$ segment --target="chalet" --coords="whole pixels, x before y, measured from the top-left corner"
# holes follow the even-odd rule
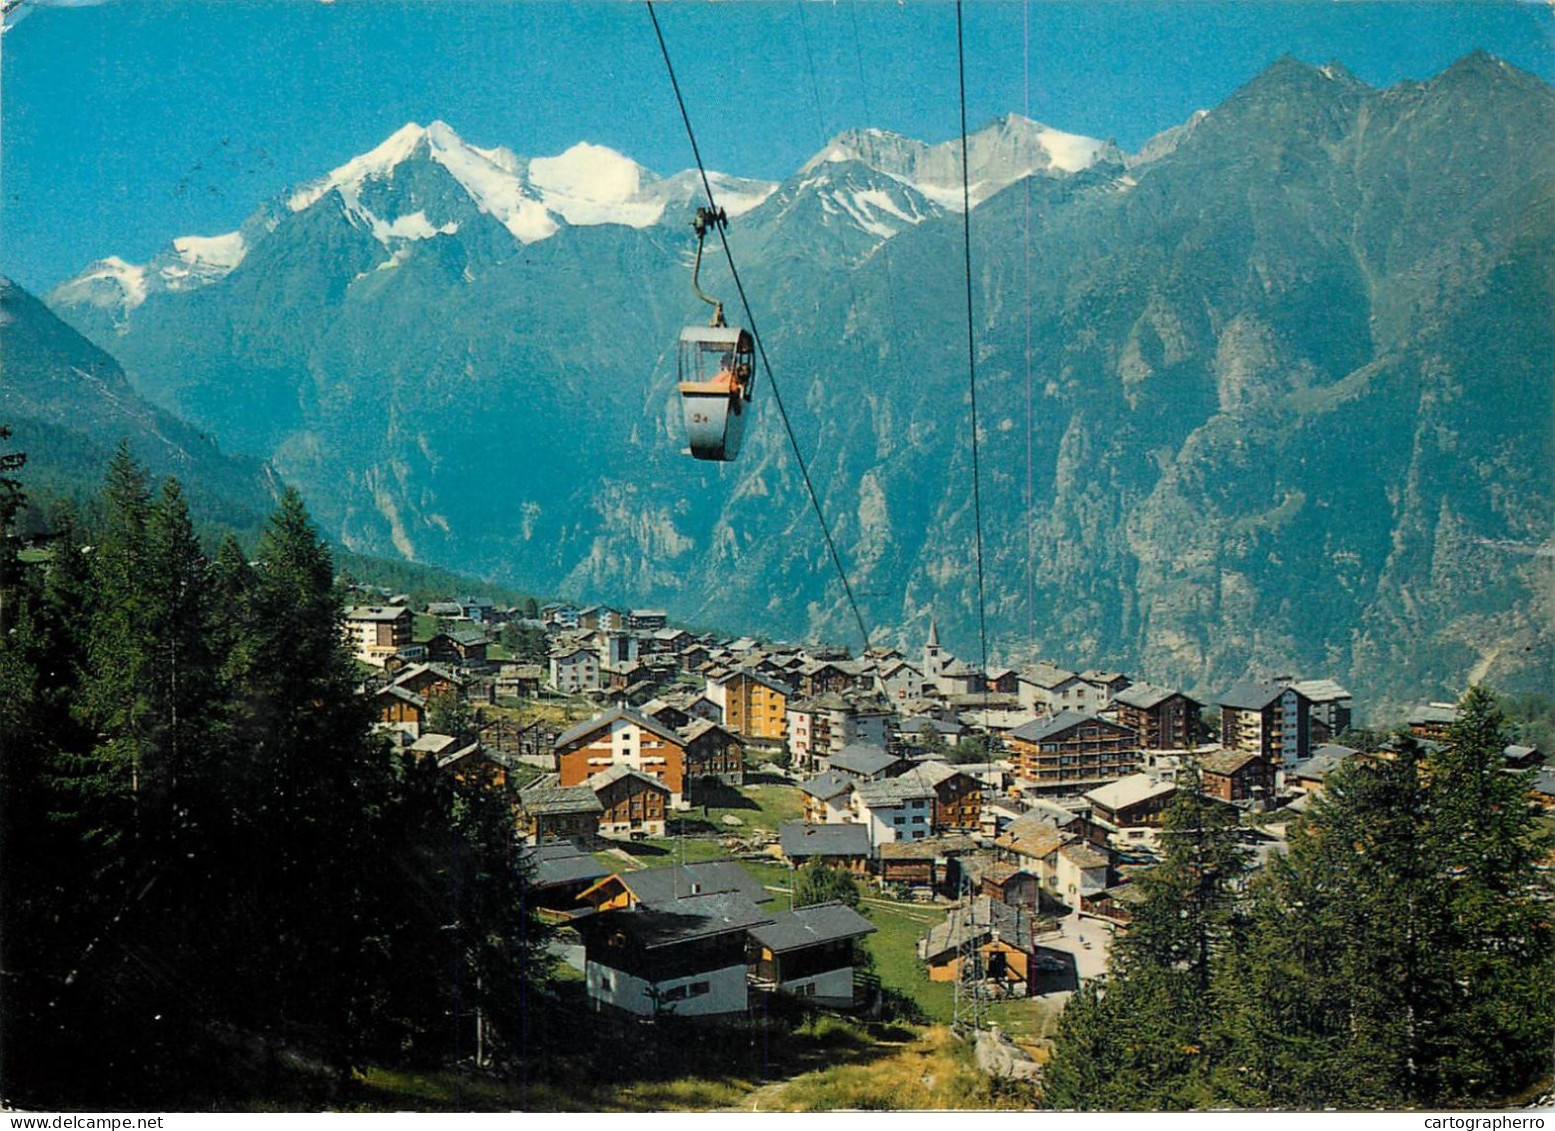
[[[1052,859],[1060,846],[1077,838],[1077,832],[1061,828],[1051,818],[1039,813],[1030,813],[1012,821],[994,842],[1001,858],[1016,865],[1040,878],[1053,871],[1054,865]]]
[[[755,903],[770,902],[773,896],[748,872],[733,861],[724,860],[612,873],[581,893],[579,900],[599,911],[642,906],[655,906],[687,896],[721,893],[737,893]]]
[[[498,670],[495,687],[496,694],[502,698],[532,698],[537,697],[544,675],[541,665],[529,663],[503,663]]]
[[[858,819],[852,803],[852,792],[857,780],[831,769],[802,783],[798,787],[803,795],[803,817],[805,822],[816,824],[830,824],[853,823]]]
[[[896,778],[856,783],[853,793],[853,805],[859,821],[869,829],[871,843],[877,852],[882,845],[902,840],[922,840],[931,834],[934,790],[929,786]]]
[[[957,768],[941,762],[930,761],[917,764],[899,776],[904,780],[911,780],[927,786],[933,791],[932,826],[935,832],[961,832],[972,833],[980,831],[983,790],[981,782]]]
[[[666,836],[666,821],[672,798],[671,792],[661,779],[619,763],[588,777],[586,785],[594,794],[600,806],[598,825],[600,834],[607,836],[653,837],[660,838]]]
[[[1137,773],[1088,792],[1085,796],[1092,803],[1093,818],[1119,829],[1159,827],[1165,810],[1170,807],[1176,796],[1176,783],[1158,779],[1148,774]]]
[[[640,713],[664,725],[683,732],[694,718],[678,704],[667,699],[655,698],[643,704],[640,709]]]
[[[1004,861],[990,861],[976,869],[980,895],[1012,907],[1037,908],[1039,900],[1040,880],[1035,874],[1020,865]]]
[[[863,678],[863,671],[860,664],[852,661],[814,661],[799,668],[799,689],[802,694],[813,697],[829,694],[838,694],[856,689]]]
[[[957,981],[961,976],[960,961],[967,948],[976,949],[981,973],[989,981],[1003,985],[1018,997],[1035,992],[1037,977],[1054,959],[1043,960],[1038,940],[1054,934],[1053,922],[1023,910],[980,896],[966,905],[950,909],[944,923],[932,929],[918,944],[919,957],[927,964],[930,981]]]
[[[853,823],[812,824],[800,821],[786,821],[779,826],[779,845],[783,858],[793,867],[801,867],[815,859],[825,866],[840,869],[859,875],[867,874],[872,853],[867,827]]]
[[[620,765],[661,780],[670,792],[673,805],[680,805],[685,791],[685,764],[684,741],[678,732],[626,708],[615,709],[579,724],[558,736],[555,745],[561,785],[567,786],[581,784],[594,775],[613,766]]]
[[[1308,756],[1310,745],[1310,705],[1304,696],[1292,686],[1281,682],[1259,683],[1243,682],[1235,685],[1217,700],[1221,710],[1221,743],[1225,748],[1257,754],[1281,769],[1289,770]]]
[[[1536,746],[1509,744],[1503,749],[1503,765],[1505,769],[1517,771],[1536,768],[1542,765],[1544,761],[1542,753]]]
[[[839,902],[829,902],[772,914],[770,922],[749,928],[749,961],[755,985],[823,1005],[852,1006],[854,998],[855,943],[878,928],[853,909]]]
[[[1355,755],[1357,751],[1349,747],[1335,744],[1326,744],[1312,751],[1308,758],[1300,762],[1286,775],[1286,785],[1311,792],[1320,790],[1327,775],[1346,759]]]
[[[1274,793],[1274,769],[1267,760],[1254,753],[1232,750],[1220,750],[1205,756],[1200,763],[1201,780],[1206,794],[1227,802],[1240,802],[1267,799]]]
[[[740,786],[744,780],[744,748],[737,736],[715,723],[700,718],[689,722],[680,732],[684,740],[686,778],[694,785],[715,782],[733,786]]]
[[[860,781],[879,781],[904,771],[908,764],[906,760],[880,747],[862,744],[851,744],[828,759],[830,770]]]
[[[698,1016],[743,1013],[748,1009],[747,931],[774,921],[772,915],[735,890],[710,894],[695,894],[629,910],[614,910],[575,921],[584,942],[586,991],[596,1010],[607,1007],[640,1016]]]
[[[716,678],[709,677],[705,693],[707,698],[718,705],[722,712],[721,723],[746,739],[763,744],[783,742],[785,733],[785,710],[787,699],[792,693],[789,686],[747,670],[739,669]]]
[[[425,723],[428,705],[427,697],[392,684],[380,688],[372,694],[380,728],[404,731],[414,738],[418,738]]]
[[[483,789],[501,789],[506,787],[508,779],[508,767],[500,756],[487,749],[478,741],[458,745],[456,749],[449,750],[438,757],[437,764],[439,770],[452,776],[460,785],[476,787]]]
[[[404,606],[360,606],[346,610],[344,617],[344,632],[355,658],[364,663],[381,668],[387,659],[395,655],[399,649],[412,643],[413,615],[410,609]]]
[[[948,895],[957,891],[961,875],[960,861],[976,852],[976,844],[968,836],[932,836],[924,839],[903,839],[878,845],[876,850],[878,881],[883,886],[899,886]]]
[[[1105,782],[1117,780],[1134,770],[1141,761],[1136,733],[1128,728],[1085,712],[1066,710],[1049,720],[1041,720],[1010,730],[1004,738],[1016,762],[1018,775],[1034,784],[1038,792],[1073,792]]]
[[[416,664],[402,669],[394,675],[391,685],[428,699],[439,694],[445,694],[466,689],[470,682],[468,678],[446,667],[436,664]]]
[[[642,649],[650,654],[678,656],[686,649],[694,645],[694,637],[688,632],[682,629],[660,628],[642,639]]]
[[[1084,899],[1081,906],[1085,913],[1105,918],[1122,925],[1131,923],[1135,909],[1147,898],[1143,885],[1135,883],[1122,883],[1105,889]]]
[[[1420,739],[1440,743],[1449,739],[1451,727],[1459,720],[1459,709],[1455,704],[1438,702],[1434,702],[1414,708],[1406,722],[1410,732]]]
[[[1201,703],[1174,689],[1158,687],[1142,682],[1127,687],[1114,696],[1113,709],[1118,723],[1134,731],[1142,748],[1149,750],[1185,750],[1193,748],[1197,743],[1201,732]]]
[[[598,835],[604,807],[596,792],[588,785],[564,787],[557,784],[552,774],[547,782],[519,790],[517,797],[517,832],[524,843],[532,845],[553,841],[578,840],[588,842]]]
[[[463,606],[456,602],[450,601],[430,602],[426,609],[426,615],[439,620],[454,620],[463,619],[464,615]]]
[[[435,761],[460,749],[465,745],[456,736],[432,732],[421,734],[407,749],[419,762],[429,757]]]
[[[596,653],[581,646],[572,646],[551,653],[549,657],[549,680],[552,687],[560,693],[570,694],[600,689],[601,685],[599,660]]]
[[[566,913],[576,911],[580,893],[608,874],[609,870],[597,862],[591,854],[569,842],[558,841],[530,846],[517,854],[520,865],[529,868],[527,891],[537,905],[552,912]]]

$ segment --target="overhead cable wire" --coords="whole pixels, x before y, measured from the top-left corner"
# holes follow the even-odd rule
[[[976,537],[978,615],[985,694],[988,662],[980,482],[975,343],[971,262],[969,168],[966,114],[966,96],[962,2],[956,0],[956,21],[962,158],[964,259],[971,424],[972,479]]]
[[[722,224],[715,225],[750,331],[769,382],[787,435],[813,508],[822,530],[829,554],[843,587],[845,595],[863,641],[863,648],[866,652],[870,645],[870,637],[836,547],[834,538],[820,505],[806,462],[800,449],[734,260],[726,232]],[[710,208],[716,214],[717,205],[656,11],[653,0],[647,0],[646,4]]]

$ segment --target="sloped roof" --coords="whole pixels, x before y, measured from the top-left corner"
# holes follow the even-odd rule
[[[898,762],[899,758],[880,747],[861,744],[851,744],[846,746],[838,753],[829,758],[829,763],[833,770],[852,771],[859,774],[870,775],[880,772]]]
[[[558,815],[603,812],[603,806],[591,786],[586,784],[567,787],[555,785],[545,785],[519,790],[520,805],[529,812],[538,815]]]
[[[1284,685],[1272,682],[1257,682],[1243,681],[1235,684],[1216,701],[1220,706],[1238,710],[1263,710],[1287,689]]]
[[[1082,841],[1076,841],[1060,847],[1059,854],[1065,857],[1077,866],[1083,868],[1106,867],[1111,862],[1108,854],[1094,846]]]
[[[1294,688],[1309,700],[1315,703],[1333,702],[1351,699],[1351,693],[1332,679],[1300,680],[1293,684]]]
[[[1010,823],[994,843],[999,847],[1006,848],[1023,857],[1039,859],[1048,855],[1073,838],[1074,834],[1064,831],[1051,821],[1036,814],[1027,814]]]
[[[1036,743],[1055,738],[1082,724],[1095,724],[1114,731],[1129,731],[1127,728],[1091,713],[1070,709],[1066,709],[1049,720],[1034,720],[1008,732],[1010,737]]]
[[[779,829],[779,844],[784,856],[790,858],[820,856],[870,856],[871,848],[867,826],[857,823],[811,824],[796,820],[783,822]]]
[[[619,706],[609,711],[580,723],[559,735],[553,745],[561,747],[609,726],[618,720],[624,719],[680,747],[684,741],[675,730],[630,708]]]
[[[899,777],[904,780],[911,780],[935,789],[946,781],[963,772],[958,768],[939,761],[929,760],[917,764]]]
[[[797,787],[803,792],[820,800],[828,800],[852,789],[855,784],[855,780],[834,770],[829,770],[801,784]]]
[[[391,623],[411,614],[411,610],[405,606],[358,606],[345,610],[345,620],[357,622],[386,622]]]
[[[1158,796],[1163,796],[1176,790],[1176,783],[1156,779],[1145,773],[1136,773],[1088,792],[1084,796],[1095,804],[1116,812],[1121,809]]]
[[[733,861],[713,861],[684,865],[673,865],[615,874],[640,904],[659,906],[688,896],[704,896],[717,893],[738,893],[750,902],[766,902],[774,898],[756,878]]]
[[[1018,679],[1045,688],[1053,688],[1069,680],[1079,678],[1075,673],[1043,661],[1021,668]]]
[[[773,917],[755,905],[749,898],[736,890],[670,899],[652,906],[628,910],[614,910],[590,917],[588,930],[613,929],[624,933],[643,949],[655,949],[703,938],[743,931],[770,922]]]
[[[1417,706],[1406,721],[1409,725],[1432,724],[1450,725],[1458,721],[1459,711],[1457,705],[1434,703]]]
[[[877,928],[855,910],[839,902],[829,902],[775,913],[769,923],[751,928],[750,935],[760,944],[775,953],[783,953],[815,945],[855,938],[874,932]]]
[[[1114,702],[1139,709],[1146,710],[1154,708],[1180,692],[1172,688],[1154,686],[1146,682],[1139,682],[1117,693],[1114,697]]]
[[[888,778],[881,780],[856,783],[855,792],[859,804],[872,809],[900,806],[912,800],[931,798],[935,795],[932,786],[902,778]]]
[[[969,940],[980,943],[996,933],[1000,941],[1028,954],[1036,950],[1032,939],[1044,922],[1023,909],[1015,908],[986,896],[979,896],[968,905],[950,909],[944,922],[932,928],[922,942],[924,958],[931,959],[955,949]]]
[[[589,854],[569,843],[548,843],[520,850],[519,861],[531,867],[530,886],[541,888],[567,883],[598,879],[610,874],[610,870],[602,865]]]
[[[1308,758],[1296,764],[1293,770],[1294,777],[1320,781],[1343,761],[1357,753],[1354,749],[1336,744],[1326,744],[1312,751]]]
[[[617,763],[597,773],[590,775],[586,782],[587,788],[596,793],[610,785],[628,778],[638,778],[652,789],[668,794],[672,792],[668,786],[656,777],[631,768],[624,764]]]
[[[1259,754],[1227,749],[1207,755],[1201,760],[1200,767],[1203,772],[1221,775],[1231,775],[1248,765],[1259,760]]]

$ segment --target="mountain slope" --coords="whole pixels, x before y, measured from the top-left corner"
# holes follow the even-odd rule
[[[1454,692],[1471,676],[1541,687],[1551,678],[1550,519],[1554,147],[1555,91],[1489,56],[1471,56],[1432,80],[1373,91],[1340,68],[1283,60],[1134,159],[1015,118],[996,123],[971,146],[980,193],[970,214],[989,630],[995,656],[1115,665],[1204,692],[1251,672],[1333,674],[1373,703]],[[684,619],[846,640],[851,627],[764,375],[740,463],[720,468],[684,459],[670,353],[679,325],[707,318],[688,287],[691,237],[669,210],[649,225],[568,221],[636,198],[649,176],[601,154],[574,154],[572,172],[501,158],[550,193],[553,233],[525,244],[440,163],[413,153],[350,197],[338,183],[285,215],[224,276],[199,288],[150,294],[109,334],[136,383],[242,449],[271,458],[348,545],[504,575],[531,589],[666,606]],[[844,135],[730,226],[730,237],[791,422],[868,619],[915,646],[933,610],[949,643],[971,656],[976,614],[961,216],[932,194],[945,188],[945,148],[864,131]],[[704,287],[741,315],[720,253],[704,263]],[[56,305],[85,327],[92,308],[60,289]],[[414,237],[380,231],[421,213]]]
[[[156,477],[176,475],[207,518],[239,527],[256,525],[278,496],[279,486],[272,470],[256,461],[224,455],[212,440],[169,413],[148,403],[134,390],[117,362],[57,318],[43,303],[9,280],[0,279],[0,421],[12,427],[14,448],[29,455],[24,481],[30,489],[72,493],[79,488],[95,489],[118,442],[127,439],[135,456]]]

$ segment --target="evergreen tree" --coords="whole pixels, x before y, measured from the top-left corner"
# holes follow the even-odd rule
[[[1047,1102],[1056,1108],[1098,1110],[1178,1110],[1204,1105],[1211,1094],[1215,1021],[1212,987],[1215,971],[1238,944],[1241,922],[1236,896],[1246,869],[1234,810],[1206,796],[1195,768],[1189,767],[1180,778],[1174,803],[1165,813],[1161,835],[1163,862],[1139,878],[1145,897],[1136,908],[1129,929],[1114,943],[1108,977],[1079,994],[1063,1015],[1043,1090]]]
[[[1416,1095],[1442,990],[1450,975],[1439,952],[1446,920],[1444,883],[1426,853],[1433,816],[1418,744],[1404,739],[1393,758],[1350,760],[1330,774],[1304,822],[1292,833],[1288,855],[1272,861],[1257,894],[1247,947],[1227,969],[1221,1001],[1228,1065],[1220,1077],[1224,1101],[1245,1105],[1393,1107]]]
[[[1428,762],[1434,819],[1430,826],[1433,877],[1445,890],[1452,927],[1440,948],[1447,966],[1441,1015],[1432,1031],[1421,1096],[1425,1103],[1501,1096],[1522,1085],[1547,1064],[1555,1026],[1555,943],[1547,906],[1536,899],[1535,861],[1550,848],[1548,837],[1538,837],[1528,793],[1531,773],[1505,773],[1503,751],[1509,740],[1506,723],[1493,694],[1477,686],[1464,696],[1448,739]]]

